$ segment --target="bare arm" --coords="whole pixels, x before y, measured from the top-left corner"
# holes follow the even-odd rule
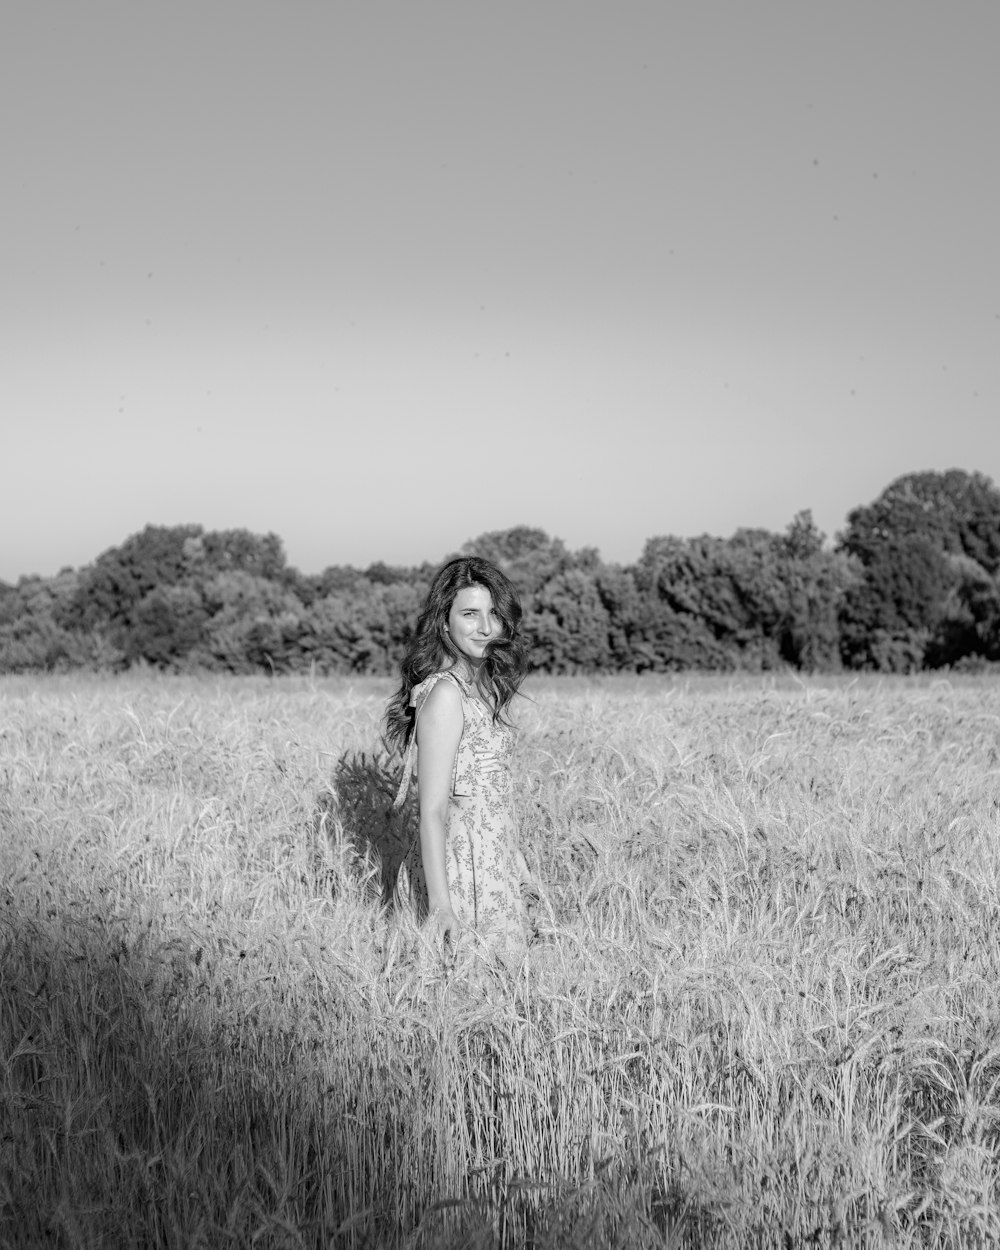
[[[440,680],[429,693],[418,715],[416,726],[418,749],[417,775],[418,779],[421,854],[427,887],[430,913],[438,934],[457,940],[460,927],[452,909],[446,871],[446,855],[447,821],[455,760],[464,725],[461,696],[450,680]]]

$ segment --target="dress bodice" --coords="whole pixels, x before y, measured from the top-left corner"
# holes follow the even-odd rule
[[[452,670],[443,670],[433,674],[413,688],[410,701],[418,718],[424,702],[439,680],[446,679],[456,686],[461,694],[464,724],[454,767],[452,793],[456,797],[473,795],[485,786],[505,794],[509,794],[511,781],[511,762],[515,745],[514,732],[509,726],[495,721],[487,708],[475,695],[471,685]]]

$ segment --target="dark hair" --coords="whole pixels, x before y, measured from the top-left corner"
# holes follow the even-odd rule
[[[462,657],[445,629],[456,594],[464,589],[480,585],[490,593],[494,610],[503,627],[503,634],[487,644],[482,663],[476,673],[476,684],[486,700],[492,704],[494,722],[506,720],[505,713],[527,670],[525,645],[519,629],[522,610],[516,587],[496,565],[478,557],[461,557],[448,562],[434,576],[407,652],[400,665],[402,684],[388,704],[385,718],[387,743],[400,751],[405,750],[413,733],[415,722],[414,710],[409,706],[412,691],[420,682],[441,669],[447,657],[457,661]]]

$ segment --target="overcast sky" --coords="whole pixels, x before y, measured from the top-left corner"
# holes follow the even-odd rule
[[[7,0],[0,39],[0,136],[3,154],[0,249],[0,579],[82,565],[149,523],[276,531],[299,569],[436,560],[479,533],[525,523],[621,562],[637,559],[648,536],[784,527],[804,507],[829,535],[902,472],[958,467],[1000,478],[1000,5],[994,0],[818,0],[437,2],[197,0],[57,3]]]

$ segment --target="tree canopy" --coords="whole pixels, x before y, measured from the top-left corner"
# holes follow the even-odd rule
[[[860,575],[846,597],[842,619],[842,650],[845,661],[852,667],[907,670],[977,658],[988,662],[1000,659],[996,644],[998,574],[1000,570],[1000,492],[985,475],[953,469],[943,473],[911,473],[895,480],[872,503],[851,510],[837,547],[858,561]]]
[[[740,528],[730,538],[652,536],[634,565],[606,564],[592,547],[574,551],[541,529],[524,526],[481,534],[460,549],[498,562],[519,587],[533,666],[552,673],[792,669],[829,672],[841,667],[890,671],[1000,662],[1000,492],[986,476],[955,470],[909,474],[891,483],[876,500],[850,511],[845,529],[830,546],[807,510],[796,514],[783,533]],[[65,569],[53,578],[22,577],[15,586],[0,583],[0,672],[149,665],[157,668],[278,673],[291,671],[389,673],[399,664],[436,565],[392,566],[378,560],[363,570],[336,564],[313,576],[289,567],[277,535],[183,526],[148,526],[79,570]]]

